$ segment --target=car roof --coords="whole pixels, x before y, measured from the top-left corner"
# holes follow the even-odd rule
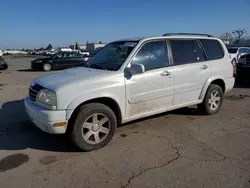
[[[121,41],[136,42],[149,40],[164,39],[173,39],[177,38],[188,39],[217,39],[217,38],[210,36],[200,35],[196,34],[198,35],[188,35],[182,34],[184,35],[175,35],[163,36],[159,36],[143,37],[139,37],[127,38],[114,41],[112,42],[121,42]]]

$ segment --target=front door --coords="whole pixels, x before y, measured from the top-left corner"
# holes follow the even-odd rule
[[[145,66],[145,72],[140,74],[134,75],[129,78],[125,78],[126,88],[126,115],[128,119],[134,119],[149,115],[155,114],[167,110],[167,108],[172,106],[173,101],[174,97],[174,72],[173,68],[169,64],[168,51],[166,41],[162,40],[157,41],[153,41],[143,44],[139,51],[132,59],[131,63],[139,63]]]
[[[205,55],[203,51],[199,42],[195,40],[184,40],[179,39],[175,40],[170,40],[172,54],[175,73],[175,93],[174,106],[176,107],[180,106],[184,106],[188,104],[197,102],[203,86],[210,77],[210,65],[206,59]]]

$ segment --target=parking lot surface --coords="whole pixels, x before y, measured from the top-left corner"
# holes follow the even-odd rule
[[[187,187],[198,188],[203,187],[250,188],[250,87],[246,85],[242,86],[237,86],[225,96],[224,103],[220,112],[212,116],[205,116],[196,112],[194,108],[187,108],[169,112],[127,124],[119,127],[115,136],[111,143],[104,148],[93,152],[80,152],[73,146],[65,135],[50,135],[41,131],[30,122],[24,109],[23,99],[28,93],[29,84],[37,77],[51,73],[30,70],[30,62],[32,58],[22,58],[6,57],[10,69],[0,72],[0,187],[7,188],[17,188],[37,187],[46,188],[55,187],[66,188],[97,187],[119,188],[134,187],[139,188],[152,187]]]

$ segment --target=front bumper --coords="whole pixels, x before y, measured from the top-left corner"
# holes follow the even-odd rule
[[[35,104],[34,103],[29,97],[26,97],[25,100],[25,108],[28,115],[31,121],[38,127],[45,132],[52,134],[62,134],[66,133],[67,124],[66,126],[62,126],[56,127],[53,125],[56,123],[63,122],[67,122],[66,117],[66,110],[55,111],[46,109]]]

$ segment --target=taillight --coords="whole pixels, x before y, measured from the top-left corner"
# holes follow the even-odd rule
[[[235,77],[236,73],[236,63],[235,65],[232,63],[231,62],[233,69],[233,77]]]

